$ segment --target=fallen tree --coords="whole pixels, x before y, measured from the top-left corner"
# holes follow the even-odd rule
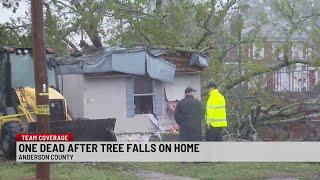
[[[287,137],[281,140],[291,140],[291,134],[296,132],[289,128],[294,125],[298,129],[304,129],[304,135],[301,135],[300,140],[308,140],[310,141],[320,139],[320,98],[311,100],[307,100],[303,102],[298,102],[286,105],[281,106],[273,104],[267,107],[262,107],[259,104],[251,108],[251,114],[236,123],[238,123],[237,139],[258,140],[262,139],[261,134],[264,134],[267,130],[270,133],[286,133]],[[260,131],[256,129],[260,129]]]

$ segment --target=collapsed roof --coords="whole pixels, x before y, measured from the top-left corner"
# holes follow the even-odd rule
[[[129,49],[119,48],[105,48],[96,51],[96,52],[76,57],[69,57],[60,61],[61,74],[90,74],[113,73],[119,73],[133,75],[147,75],[154,79],[170,82],[173,81],[176,72],[199,72],[209,65],[206,58],[196,54],[187,53],[183,53],[179,55],[174,55],[169,51],[165,49],[158,49],[146,50],[142,48]]]

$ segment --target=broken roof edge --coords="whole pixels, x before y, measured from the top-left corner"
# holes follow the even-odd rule
[[[114,47],[107,47],[103,48],[95,49],[91,51],[88,51],[89,53],[82,54],[78,56],[73,56],[71,55],[67,57],[63,57],[59,58],[59,59],[62,64],[67,63],[68,63],[69,60],[74,59],[80,59],[80,60],[87,57],[92,57],[102,52],[107,54],[106,55],[114,54],[127,53],[129,53],[143,51],[147,53],[156,57],[160,56],[164,54],[171,54],[171,55],[179,53],[186,53],[191,55],[194,54],[207,59],[207,55],[199,51],[187,50],[181,47],[182,48],[176,47],[178,48],[171,48],[160,46],[155,46],[147,47],[143,46],[129,47],[122,47],[116,46]]]
[[[192,71],[190,70],[187,70],[183,71],[176,71],[176,75],[187,74],[198,74],[202,73],[202,71],[196,70]]]
[[[105,72],[89,73],[83,73],[84,76],[88,78],[103,78],[110,77],[108,78],[124,77],[130,77],[133,75],[131,74],[124,73],[118,72],[113,71],[111,72]]]
[[[147,72],[146,72],[151,78],[156,79],[167,82],[171,82],[175,79],[174,78],[176,71],[176,65],[173,64],[159,57],[156,57],[149,54],[146,54],[146,56]]]
[[[59,58],[59,61],[60,65],[79,64],[84,63],[88,63],[93,62],[89,60],[96,57],[99,58],[106,57],[114,54],[129,53],[139,52],[145,50],[141,47],[135,48],[130,48],[112,47],[105,47],[107,48],[102,48],[93,50],[91,53],[88,53],[82,54],[78,56],[73,56],[71,55],[63,58]]]
[[[170,67],[169,69],[175,68],[174,72],[182,73],[189,72],[200,72],[204,70],[207,66],[207,58],[201,54],[183,51],[173,51],[167,48],[152,48],[138,47],[130,48],[111,47],[105,48],[95,51],[91,54],[87,54],[77,57],[70,57],[61,62],[60,61],[61,69],[63,69],[62,74],[70,74],[93,73],[99,73],[110,72],[114,71],[131,74],[137,74],[132,71],[132,72],[124,67],[131,67],[131,69],[140,69],[139,72],[143,70],[137,67],[137,63],[133,63],[131,59],[140,59],[139,62],[144,61],[148,62],[147,59],[155,59],[160,62],[154,62],[151,64],[161,64],[161,67]],[[147,75],[148,71],[142,73],[138,73],[138,75]],[[196,57],[196,64],[192,58],[192,57]],[[202,59],[204,63],[199,62]],[[131,66],[130,64],[134,65],[136,66]],[[160,71],[156,73],[160,74]],[[189,62],[193,61],[193,63]]]

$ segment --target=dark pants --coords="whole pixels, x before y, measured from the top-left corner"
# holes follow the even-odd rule
[[[202,141],[202,133],[200,127],[199,129],[195,129],[183,127],[180,126],[179,135],[179,141]]]
[[[216,127],[209,127],[211,128],[206,128],[206,141],[223,141],[223,132],[224,128]]]

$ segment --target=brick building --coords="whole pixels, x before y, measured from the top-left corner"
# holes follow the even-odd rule
[[[230,50],[228,56],[229,61],[234,65],[238,65],[241,61],[250,59],[251,62],[269,66],[280,61],[285,61],[285,56],[290,60],[297,60],[306,61],[319,57],[318,52],[314,50],[315,46],[312,39],[309,34],[304,32],[300,33],[293,33],[287,42],[285,38],[285,34],[283,31],[283,27],[287,25],[284,21],[277,24],[282,24],[281,26],[269,25],[270,24],[258,26],[262,38],[256,41],[251,41],[247,43],[243,43],[241,47],[237,47]],[[265,79],[265,83],[264,86],[270,90],[277,92],[309,92],[314,90],[320,83],[320,72],[319,68],[309,66],[301,63],[297,63],[283,68],[273,73],[266,74],[259,78]],[[241,16],[238,15],[230,19],[230,34],[239,39],[246,36],[249,33],[257,30],[255,26],[249,26],[252,22],[244,20]],[[242,22],[241,31],[237,30]]]

